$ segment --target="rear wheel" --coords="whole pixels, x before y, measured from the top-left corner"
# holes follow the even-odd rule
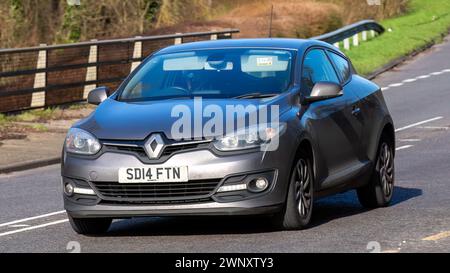
[[[69,221],[74,231],[79,234],[98,234],[105,233],[109,228],[112,222],[112,219],[108,218],[74,218],[70,215],[68,215]]]
[[[285,229],[304,229],[309,223],[311,218],[313,207],[313,177],[310,159],[304,154],[301,153],[295,164],[291,174],[291,178],[285,208],[276,218],[275,220],[278,226]]]
[[[369,208],[384,207],[388,205],[391,201],[394,189],[394,173],[395,175],[394,156],[393,146],[387,139],[383,138],[380,143],[378,153],[377,160],[369,184],[357,190],[358,199],[363,206]]]

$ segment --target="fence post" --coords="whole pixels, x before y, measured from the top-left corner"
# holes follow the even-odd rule
[[[89,51],[88,64],[97,64],[94,66],[88,66],[87,69],[85,80],[86,82],[91,81],[96,81],[97,79],[97,72],[98,52],[98,46],[96,45],[91,45]],[[89,93],[92,89],[96,88],[96,84],[89,84],[84,86],[83,99],[87,98]],[[96,39],[92,39],[93,42],[97,41]]]
[[[375,37],[376,33],[374,30],[369,31],[371,32],[371,36],[372,38]]]
[[[217,34],[211,34],[210,39],[211,40],[217,40],[218,36]],[[217,31],[215,29],[211,31]]]
[[[344,48],[345,50],[349,50],[350,48],[350,43],[349,38],[345,38],[347,39],[344,39]]]
[[[37,107],[41,107],[45,106],[45,89],[44,91],[34,92],[32,94],[31,103],[30,107],[32,108]],[[40,73],[36,73],[34,80],[33,88],[36,89],[41,88],[45,88],[46,86],[46,72],[38,72]],[[47,49],[39,50],[37,62],[36,69],[46,69],[47,63]],[[40,44],[41,47],[45,47],[47,45],[45,44]]]
[[[142,41],[137,40],[134,42],[133,59],[140,59],[142,56]],[[133,61],[131,67],[130,74],[141,62],[139,61]],[[136,36],[137,39],[142,38],[142,36]]]
[[[363,31],[362,34],[362,41],[367,41],[367,31]]]
[[[183,42],[182,37],[178,37],[174,39],[174,43],[175,45],[180,44],[184,43]],[[180,35],[182,33],[176,33],[176,35]]]
[[[359,46],[359,35],[358,33],[354,35],[353,38],[353,46]]]

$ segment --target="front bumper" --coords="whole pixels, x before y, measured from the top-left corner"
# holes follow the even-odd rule
[[[94,159],[64,154],[62,165],[62,173],[63,181],[75,181],[78,187],[94,190],[95,195],[76,194],[70,197],[64,195],[64,202],[65,208],[71,216],[79,218],[100,217],[125,218],[137,216],[201,215],[244,215],[267,214],[280,210],[285,200],[289,175],[289,164],[284,164],[279,152],[253,152],[234,155],[220,156],[208,150],[197,150],[174,155],[165,162],[156,165],[161,166],[175,166],[188,165],[189,171],[189,180],[220,179],[219,184],[209,196],[203,196],[198,200],[194,199],[180,200],[162,200],[156,199],[151,202],[129,202],[104,198],[92,182],[100,183],[104,181],[118,181],[118,168],[123,167],[142,167],[149,166],[132,155],[108,152]],[[263,192],[255,194],[245,190],[226,193],[218,193],[217,189],[225,183],[236,183],[227,178],[240,177],[249,177],[257,173],[272,174],[269,188]]]
[[[92,206],[86,205],[82,205],[65,201],[65,208],[72,217],[79,218],[92,218],[96,217],[100,218],[104,217],[119,218],[124,218],[144,216],[171,216],[194,215],[249,215],[268,214],[277,212],[282,208],[282,204],[266,206],[261,206],[261,204],[247,201],[224,203],[215,202],[174,205],[104,205],[100,204]]]

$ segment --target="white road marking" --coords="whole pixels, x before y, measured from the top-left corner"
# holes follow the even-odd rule
[[[32,226],[20,229],[10,231],[2,233],[0,233],[0,237],[2,237],[13,234],[17,233],[24,232],[31,230],[42,228],[53,225],[55,225],[67,222],[70,220],[66,219],[62,219],[64,220],[59,220],[43,224],[34,226]]]
[[[450,127],[442,126],[420,126],[417,128],[426,129],[441,130],[448,130],[449,128]]]
[[[440,233],[423,238],[422,240],[427,241],[436,241],[450,237],[450,231],[443,231],[445,232],[440,232]]]
[[[396,151],[407,149],[413,147],[413,145],[403,145],[405,146],[401,146],[397,148],[396,147]]]
[[[404,142],[418,142],[422,140],[420,139],[399,139],[399,141]]]
[[[387,86],[391,88],[392,87],[399,87],[403,85],[405,83],[393,83],[395,84],[391,84]]]
[[[441,75],[445,73],[450,73],[450,69],[442,69],[444,70],[428,73],[430,74],[422,75],[418,76],[414,78],[406,79],[399,83],[395,83],[391,84],[386,87],[381,88],[382,91],[385,91],[390,89],[391,88],[395,87],[399,87],[405,84],[406,83],[410,83],[415,82],[418,80],[426,79],[431,77],[432,76],[436,76]]]
[[[20,223],[37,219],[42,218],[43,218],[60,214],[65,213],[65,210],[61,210],[63,211],[58,211],[41,215],[26,218],[12,221],[10,222],[0,224],[0,227],[13,225],[19,223]]]
[[[443,71],[438,71],[440,72],[434,72],[429,74],[435,76],[440,75],[444,73]]]
[[[11,225],[7,227],[16,228],[24,227],[28,227],[31,225],[23,224],[18,224],[14,225]]]
[[[403,83],[409,83],[417,81],[417,79],[415,78],[411,78],[413,79],[409,79],[403,80]]]
[[[439,117],[436,117],[422,121],[415,123],[399,128],[394,131],[397,132],[412,128],[423,124],[438,120],[444,118],[441,116],[437,116]]]

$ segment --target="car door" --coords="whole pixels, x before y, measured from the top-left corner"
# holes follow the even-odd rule
[[[323,189],[345,182],[350,178],[359,170],[360,166],[356,147],[359,145],[359,137],[361,132],[361,128],[355,125],[355,119],[352,108],[355,101],[354,93],[344,90],[343,95],[338,97],[311,103],[308,105],[304,115],[306,118],[306,124],[313,140],[317,142],[317,150],[315,154],[316,164],[316,178],[320,188]],[[307,97],[310,93],[315,83],[323,81],[341,84],[341,80],[329,58],[325,50],[321,48],[313,48],[306,53],[303,61],[301,83],[301,92]]]
[[[365,86],[359,79],[359,77],[354,77],[354,73],[350,61],[342,55],[334,51],[327,50],[327,53],[334,66],[339,77],[345,93],[350,94],[349,98],[349,102],[351,105],[351,115],[349,119],[355,132],[358,136],[358,141],[354,143],[355,154],[357,155],[359,161],[363,163],[368,162],[367,151],[368,141],[369,139],[367,135],[364,135],[365,130],[365,126],[367,126],[367,119],[368,105],[367,99],[361,89]]]

